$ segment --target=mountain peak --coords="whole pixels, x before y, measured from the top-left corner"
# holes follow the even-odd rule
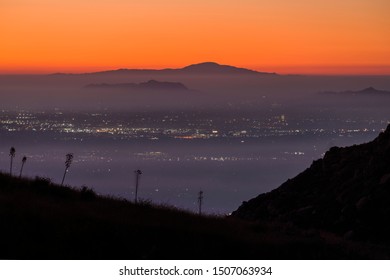
[[[380,92],[380,90],[375,89],[375,88],[371,86],[367,88],[366,88],[360,91],[363,93],[370,93],[375,92],[373,93]]]
[[[371,86],[369,87],[368,87],[360,91],[354,93],[369,94],[390,94],[390,92],[385,90],[379,90]]]
[[[200,63],[192,64],[185,67],[182,69],[190,69],[199,68],[197,69],[204,68],[202,69],[218,68],[223,67],[222,65],[215,62],[202,62]]]
[[[371,86],[367,88],[362,91],[366,91],[377,90],[373,87]]]
[[[215,62],[209,61],[205,61],[207,62],[202,62],[189,65],[186,67],[202,66],[220,66],[222,65]]]
[[[181,69],[180,70],[187,73],[206,74],[261,74],[265,74],[265,73],[252,70],[244,68],[234,67],[236,66],[225,65],[219,64],[215,62],[201,62],[203,63],[193,64],[185,67]],[[272,73],[268,73],[266,74],[270,74]]]

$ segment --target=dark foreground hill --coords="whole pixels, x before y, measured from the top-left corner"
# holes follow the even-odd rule
[[[261,195],[243,204],[239,209],[234,212],[233,216],[247,220],[256,221],[265,221],[270,220],[289,223],[300,228],[309,228],[333,233],[337,237],[352,241],[381,246],[389,252],[390,242],[390,124],[385,132],[381,133],[376,139],[369,143],[342,148],[334,147],[329,150],[322,159],[314,161],[310,167],[294,178],[289,180],[273,191]]]
[[[302,230],[286,223],[268,222],[247,222],[228,217],[204,217],[165,206],[154,206],[148,203],[134,204],[127,201],[98,196],[89,188],[75,189],[55,185],[45,179],[37,178],[33,180],[15,178],[0,173],[0,259],[317,259],[386,258],[381,249],[373,248],[364,244],[348,242],[342,239],[329,238],[322,232],[311,230]]]

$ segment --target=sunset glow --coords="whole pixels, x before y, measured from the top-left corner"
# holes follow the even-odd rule
[[[283,73],[329,74],[390,74],[390,2],[386,0],[347,0],[343,1],[329,0],[276,0],[272,1],[254,0],[231,1],[227,0],[201,0],[193,1],[171,0],[164,1],[156,0],[135,1],[119,0],[70,0],[66,1],[44,0],[2,0],[0,4],[0,73],[86,72],[120,68],[177,68],[204,61],[211,61],[264,71]]]

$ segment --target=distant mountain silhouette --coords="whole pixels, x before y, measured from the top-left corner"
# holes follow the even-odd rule
[[[339,92],[327,91],[321,93],[328,94],[342,94],[347,95],[345,94],[360,95],[382,95],[387,94],[385,95],[390,95],[390,91],[382,90],[378,90],[373,87],[369,87],[359,91],[354,91],[348,90],[350,91],[343,91]]]
[[[154,80],[149,80],[148,82],[136,83],[129,83],[109,84],[105,83],[99,84],[90,84],[84,87],[86,87],[86,88],[109,89],[131,89],[152,90],[173,90],[177,91],[178,90],[185,91],[189,89],[186,86],[181,83],[175,82],[162,82]]]
[[[156,70],[158,69],[121,69],[105,71],[100,72],[84,73],[88,75],[95,74],[103,75],[102,74],[139,74],[167,74],[165,75],[174,74],[223,74],[248,75],[248,74],[252,75],[256,74],[257,75],[276,75],[275,73],[261,72],[256,71],[227,65],[221,65],[217,63],[213,62],[202,62],[204,63],[194,64],[190,65],[183,68],[173,69],[169,68],[167,69]]]
[[[289,180],[276,189],[243,203],[232,215],[243,219],[264,221],[268,220],[286,222],[303,228],[318,229],[329,231],[341,237],[358,241],[390,246],[390,124],[385,132],[381,133],[376,139],[369,143],[342,148],[334,147],[329,150],[322,159],[314,161],[310,167],[294,178]]]

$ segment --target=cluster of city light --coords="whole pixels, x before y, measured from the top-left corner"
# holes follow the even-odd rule
[[[34,114],[29,112],[10,113],[3,111],[0,117],[0,129],[10,132],[23,131],[58,132],[66,134],[76,134],[118,136],[122,139],[142,138],[154,140],[158,140],[165,137],[186,140],[220,138],[252,138],[282,136],[313,135],[332,134],[341,136],[350,135],[356,133],[376,132],[375,129],[366,127],[362,128],[339,128],[335,129],[315,128],[307,128],[291,121],[287,123],[287,117],[283,114],[265,118],[263,120],[246,118],[238,118],[218,119],[206,118],[196,119],[196,116],[188,116],[183,113],[188,119],[182,121],[180,127],[178,121],[180,118],[178,115],[172,116],[165,115],[162,119],[150,117],[146,118],[139,116],[137,120],[144,126],[137,126],[130,122],[127,123],[123,121],[119,123],[109,119],[107,114],[98,114],[93,113],[85,114],[83,118],[78,120],[72,116],[67,116],[60,111],[56,111],[54,115],[49,113],[42,112]],[[305,119],[300,122],[316,123],[316,119]],[[353,120],[345,120],[344,123],[353,123]],[[365,123],[371,124],[370,120],[365,121]]]

